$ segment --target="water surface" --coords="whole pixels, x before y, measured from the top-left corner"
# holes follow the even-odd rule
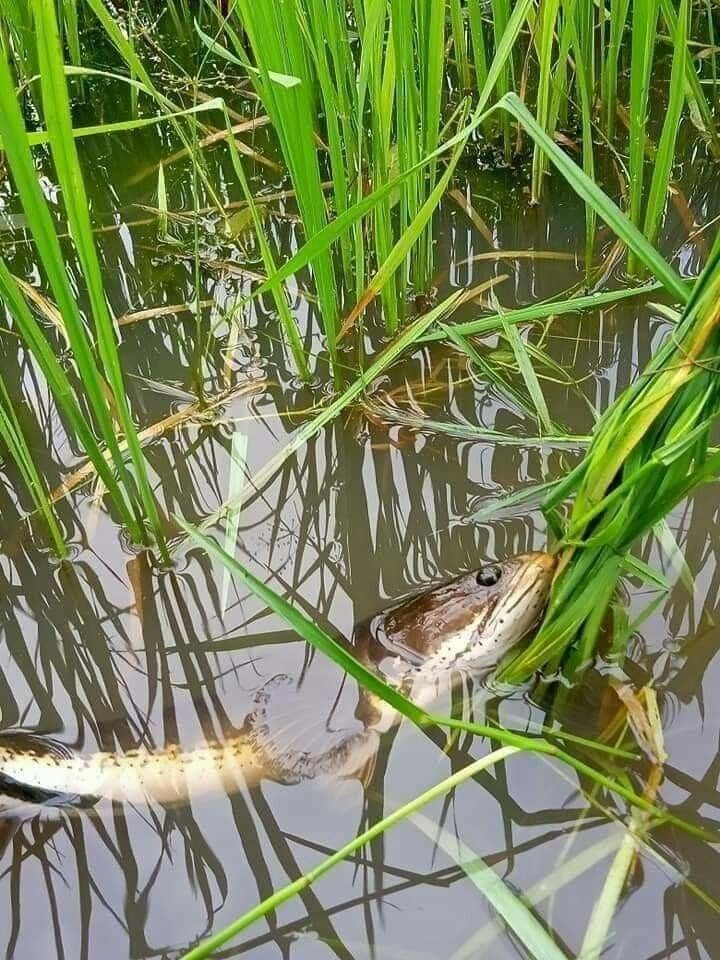
[[[543,382],[552,418],[569,440],[539,441],[536,421],[469,369],[465,358],[442,343],[419,347],[398,361],[370,396],[370,408],[356,405],[307,444],[256,494],[241,515],[237,557],[323,626],[349,638],[354,624],[401,597],[490,559],[547,545],[547,530],[535,501],[478,521],[474,515],[510,492],[564,475],[578,460],[594,419],[639,372],[671,326],[647,297],[611,310],[563,318],[530,335],[569,375],[566,383],[548,366]],[[8,467],[1,493],[0,713],[3,729],[21,727],[59,739],[80,752],[220,740],[242,724],[260,685],[280,672],[296,679],[277,706],[279,722],[295,725],[296,742],[310,745],[351,723],[357,691],[239,585],[225,585],[223,571],[198,549],[179,546],[173,570],[158,570],[130,544],[90,486],[75,491],[59,508],[75,560],[61,568],[19,519],[28,505]],[[446,754],[432,739],[405,725],[385,738],[371,778],[283,785],[266,782],[251,791],[196,797],[183,806],[104,804],[81,812],[18,810],[1,823],[0,950],[15,958],[173,958],[306,870],[384,814],[492,747],[464,736]],[[153,480],[166,512],[199,522],[226,500],[232,481],[232,437],[246,435],[248,482],[331,394],[324,361],[312,385],[300,387],[279,336],[270,298],[247,311],[244,329],[230,329],[225,313],[263,268],[254,238],[240,220],[236,237],[226,237],[212,212],[198,218],[199,288],[195,287],[192,220],[170,221],[176,245],[158,236],[158,220],[139,205],[155,203],[156,160],[178,148],[167,131],[83,141],[81,146],[108,293],[117,316],[202,300],[201,315],[185,310],[123,324],[121,351],[134,413],[143,429],[191,406],[198,398],[224,398],[203,418],[188,419],[160,434],[147,448]],[[657,537],[637,548],[675,584],[666,596],[628,580],[631,619],[656,598],[657,606],[630,642],[627,659],[612,669],[598,663],[580,690],[559,695],[555,688],[456,699],[455,710],[497,717],[512,729],[535,729],[544,719],[598,737],[621,708],[610,682],[614,674],[657,690],[668,755],[661,799],[689,822],[713,828],[718,818],[719,661],[717,492],[711,484],[680,505],[667,520],[691,576]],[[403,823],[222,950],[220,957],[385,960],[526,956],[522,948],[459,868],[414,823]],[[590,785],[560,765],[519,754],[425,810],[431,821],[483,858],[555,931],[570,957],[576,955],[623,830],[627,808],[608,793],[586,799]],[[525,254],[486,259],[490,247],[449,199],[435,225],[438,295],[506,274],[494,291],[503,307],[530,303],[583,283],[583,205],[554,178],[542,207],[527,207],[526,168],[482,172],[469,160],[456,183],[491,227],[498,248]],[[655,830],[621,902],[605,958],[710,958],[720,955],[718,850],[677,830]],[[55,485],[83,461],[26,358],[3,339],[2,373],[25,398],[34,451]],[[720,209],[716,177],[689,132],[680,186],[698,225]],[[662,248],[688,277],[700,268],[704,237],[692,242],[676,204],[666,225]],[[289,201],[270,200],[265,223],[288,255],[299,241],[295,212]],[[0,237],[14,273],[37,282],[32,250],[17,222]],[[323,352],[308,277],[299,278],[293,308],[316,352]],[[166,169],[171,209],[193,210],[190,167],[181,160]],[[378,415],[377,402],[454,425],[457,437]],[[241,197],[221,151],[213,151],[209,165],[229,204]],[[289,185],[265,167],[254,184],[271,194]],[[506,362],[507,347],[490,338],[482,346],[491,362]],[[364,345],[374,351],[384,342],[371,318]],[[629,771],[641,791],[649,764],[639,760]],[[473,427],[506,433],[502,441],[472,437]],[[357,354],[349,340],[341,359],[352,368]],[[259,132],[254,145],[273,154],[266,134]],[[597,250],[607,253],[612,239],[603,229]],[[551,251],[563,258],[539,259],[532,251]],[[627,282],[616,269],[607,286]],[[6,215],[19,212],[8,193]]]

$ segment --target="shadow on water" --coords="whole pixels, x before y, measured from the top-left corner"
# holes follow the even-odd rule
[[[20,727],[56,738],[79,752],[118,751],[223,740],[241,725],[261,684],[280,672],[298,679],[286,718],[290,733],[308,742],[344,725],[355,698],[340,675],[236,585],[223,611],[223,572],[201,551],[181,549],[174,570],[156,571],[127,545],[112,517],[82,488],[61,503],[60,516],[76,554],[72,565],[60,566],[27,535],[11,483],[3,482],[2,505],[0,711],[4,730]],[[104,803],[80,812],[11,806],[0,826],[0,948],[8,958],[171,958],[300,875],[360,830],[489,747],[464,735],[451,748],[405,726],[386,735],[370,777],[339,782],[325,779],[194,797],[184,805]],[[565,474],[581,456],[582,443],[511,443],[450,436],[371,415],[358,406],[303,447],[252,499],[240,518],[238,555],[320,624],[349,638],[355,624],[401,596],[494,558],[545,546],[545,521],[532,503],[477,522],[472,515],[506,493]],[[166,510],[197,522],[228,496],[233,434],[247,434],[249,478],[328,395],[322,380],[301,389],[292,379],[269,299],[252,309],[247,327],[231,337],[223,312],[249,284],[239,268],[259,269],[251,241],[228,242],[209,216],[201,222],[201,319],[179,311],[124,325],[122,349],[134,411],[143,428],[184,409],[198,373],[207,397],[251,381],[258,387],[225,402],[215,416],[184,421],[151,441],[147,456]],[[462,871],[410,823],[403,823],[274,913],[218,957],[407,958],[517,957],[519,948]],[[625,811],[609,794],[587,801],[574,774],[521,754],[429,808],[432,819],[483,857],[516,890],[529,896],[572,956],[576,953],[617,844]],[[669,757],[661,797],[676,813],[699,825],[717,826],[720,722],[717,541],[720,509],[712,486],[682,504],[667,521],[692,573],[692,590],[655,539],[641,545],[642,558],[661,567],[675,584],[632,640],[624,671],[637,688],[651,681],[657,690]],[[607,958],[713,957],[720,953],[720,926],[710,898],[720,900],[718,850],[673,829],[655,831],[616,917]],[[549,369],[544,383],[553,420],[570,434],[585,435],[592,426],[591,406],[602,411],[643,366],[669,325],[649,303],[633,302],[610,312],[557,319],[544,336],[544,350],[576,379],[562,384]],[[533,418],[472,374],[460,354],[436,343],[405,358],[376,389],[399,408],[448,423],[495,429],[519,438],[538,434]],[[194,264],[158,240],[155,224],[127,225],[143,217],[125,205],[120,228],[100,234],[110,297],[117,315],[192,300]],[[436,257],[441,290],[507,274],[496,295],[505,306],[535,301],[582,282],[582,265],[571,260],[479,259],[488,247],[461,211],[448,204],[438,228]],[[530,211],[523,199],[523,173],[472,173],[466,184],[504,249],[574,253],[583,243],[582,206],[555,182],[545,206]],[[31,443],[52,483],[59,483],[81,460],[30,367],[11,351],[1,358],[6,381],[37,415]],[[610,690],[607,673],[596,670],[558,718],[572,730],[596,736]],[[486,694],[474,707],[515,729],[534,728],[546,718],[543,704],[522,690],[503,700]],[[136,159],[85,151],[99,211],[117,207],[106,183],[124,183]],[[699,169],[689,202],[700,221],[718,209],[717,187]],[[292,209],[277,201],[267,214],[286,250],[296,245]],[[167,175],[176,206],[192,205],[181,163]],[[299,286],[293,307],[315,339],[314,305]],[[628,584],[632,617],[657,595],[638,583]],[[12,263],[17,274],[32,274],[29,248],[17,236]],[[686,273],[696,270],[699,251],[691,244],[679,256]],[[148,183],[129,190],[122,204],[150,200]],[[671,250],[685,235],[671,215],[665,244]],[[508,352],[490,340],[488,359],[506,365]],[[632,772],[639,784],[646,768],[640,760]],[[187,244],[190,227],[174,225]],[[467,715],[467,696],[454,707]],[[555,890],[541,884],[557,874]],[[690,878],[706,899],[682,882]]]

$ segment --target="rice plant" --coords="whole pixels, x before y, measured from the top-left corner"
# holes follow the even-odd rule
[[[162,553],[165,549],[159,515],[130,415],[125,394],[112,321],[108,311],[83,182],[75,146],[58,29],[53,2],[35,5],[34,12],[43,106],[51,148],[91,306],[97,352],[82,317],[68,279],[55,227],[37,179],[31,148],[7,61],[0,57],[0,93],[6,106],[0,120],[0,136],[33,237],[63,322],[83,384],[88,412],[84,414],[45,336],[27,308],[13,278],[4,266],[0,275],[6,301],[25,340],[68,416],[137,542],[148,543],[147,523]],[[131,477],[118,445],[115,420],[124,432],[135,471]],[[96,424],[118,476],[112,473],[94,433]]]
[[[552,671],[564,666],[572,676],[580,673],[595,656],[607,610],[623,573],[641,571],[630,552],[639,539],[651,532],[673,506],[697,486],[720,473],[720,453],[710,445],[710,429],[720,413],[720,383],[715,362],[720,348],[719,306],[720,300],[720,240],[718,236],[706,266],[696,283],[679,322],[643,373],[602,416],[584,461],[545,500],[544,507],[558,533],[562,565],[547,615],[535,640],[507,669],[506,676],[513,681],[524,680],[541,667]],[[566,523],[561,521],[556,511],[569,496],[574,499]],[[595,584],[592,592],[583,587],[589,583]]]

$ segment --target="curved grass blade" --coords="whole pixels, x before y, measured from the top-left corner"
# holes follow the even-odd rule
[[[534,415],[533,408],[526,398],[517,390],[498,372],[490,361],[486,360],[470,341],[457,331],[456,327],[440,323],[440,328],[446,335],[468,358],[482,373],[487,383],[491,384],[513,404],[530,416]]]
[[[528,306],[495,313],[475,320],[454,324],[451,329],[461,336],[479,336],[500,332],[503,328],[503,321],[508,324],[517,324],[527,322],[535,322],[570,313],[598,309],[606,305],[611,305],[636,296],[643,296],[661,289],[662,284],[655,282],[639,287],[572,297],[562,300],[551,300]],[[447,335],[444,328],[423,334],[422,341],[441,340]]]
[[[441,421],[379,401],[369,401],[363,405],[368,411],[390,423],[401,424],[419,432],[435,433],[469,440],[486,441],[514,446],[567,447],[585,447],[592,441],[590,436],[559,433],[535,436],[515,434],[457,420]]]
[[[45,484],[36,467],[31,453],[3,379],[0,377],[0,437],[4,441],[8,451],[15,462],[29,492],[36,509],[42,516],[46,524],[56,551],[59,557],[63,558],[67,556],[67,547]]]
[[[557,486],[558,480],[552,480],[529,485],[496,499],[472,513],[472,519],[479,523],[516,506],[523,505],[543,499],[549,492]]]
[[[511,324],[503,316],[502,321],[504,334],[513,352],[521,375],[534,405],[539,427],[546,433],[551,433],[554,429],[544,395],[527,349],[517,329],[517,325]]]
[[[545,739],[517,733],[498,726],[479,724],[428,713],[358,662],[340,643],[333,639],[306,616],[226,553],[217,542],[177,516],[178,523],[190,538],[235,575],[277,614],[283,618],[306,641],[319,649],[348,673],[361,685],[383,700],[422,729],[435,726],[464,731],[502,743],[508,746],[555,758],[570,766],[587,778],[626,799],[630,804],[655,815],[659,821],[673,824],[695,836],[716,839],[712,834],[659,808],[618,780],[598,770]],[[552,736],[560,736],[560,732],[554,732]]]
[[[588,177],[555,143],[540,126],[516,94],[510,92],[497,104],[495,109],[504,109],[510,112],[539,144],[576,193],[592,206],[600,218],[610,226],[633,254],[666,288],[680,303],[687,304],[689,297],[688,289],[680,277],[655,248],[597,184]]]
[[[145,117],[72,128],[73,138],[78,139],[101,135],[108,135],[116,133],[130,132],[181,118],[192,116],[202,112],[222,109],[224,102],[219,98],[214,98],[189,108],[161,114],[151,117]],[[131,83],[133,87],[149,93],[144,85],[121,75],[85,68],[72,68],[66,66],[64,70],[65,76],[92,76],[105,77],[126,83]],[[28,132],[28,141],[32,147],[45,144],[50,140],[46,130]],[[0,138],[0,149],[3,149],[3,142]]]
[[[466,875],[511,930],[514,937],[521,942],[529,955],[537,960],[567,960],[567,956],[521,898],[470,848],[456,836],[451,836],[446,829],[439,827],[423,814],[416,812],[409,815],[411,822],[439,847]]]
[[[519,752],[515,747],[502,747],[469,765],[419,795],[367,829],[297,880],[276,892],[222,930],[185,954],[180,960],[205,960],[210,957],[221,947],[251,925],[308,887],[331,869],[356,851],[383,834],[389,829],[431,802],[443,796],[465,781],[491,766]]]

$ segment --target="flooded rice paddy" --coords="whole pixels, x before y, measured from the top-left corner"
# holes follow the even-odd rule
[[[648,294],[609,309],[562,317],[528,335],[555,362],[538,368],[558,437],[539,440],[536,422],[444,342],[427,342],[401,358],[364,398],[297,452],[254,494],[240,517],[236,557],[333,634],[351,637],[354,625],[401,597],[492,559],[546,546],[548,533],[536,499],[492,514],[490,507],[507,494],[565,475],[578,461],[595,418],[639,372],[672,324]],[[24,511],[9,482],[1,486],[0,715],[3,728],[32,730],[84,753],[222,740],[241,727],[259,688],[277,673],[295,678],[274,705],[278,729],[301,749],[312,750],[352,724],[357,690],[200,550],[180,543],[173,569],[158,569],[130,545],[89,484],[76,487],[58,508],[73,551],[73,564],[60,566],[19,519]],[[181,805],[102,803],[74,812],[4,800],[0,837],[0,953],[17,960],[173,958],[306,871],[369,824],[492,747],[463,734],[449,749],[407,724],[385,736],[373,769],[363,780],[331,778],[200,795]],[[312,384],[300,385],[279,336],[272,300],[262,298],[239,322],[228,319],[232,306],[263,270],[257,244],[220,151],[206,153],[223,201],[235,205],[229,233],[201,194],[195,218],[191,167],[184,158],[166,166],[170,220],[163,236],[156,214],[157,161],[179,149],[168,133],[139,132],[81,142],[107,293],[122,326],[122,359],[134,416],[143,430],[158,424],[147,447],[152,480],[166,512],[196,523],[214,513],[240,481],[232,459],[239,435],[247,441],[246,485],[332,395],[308,275],[296,281],[293,308],[320,361]],[[524,957],[523,947],[437,840],[442,836],[467,857],[480,857],[552,927],[568,956],[575,956],[625,830],[626,807],[558,763],[520,753],[389,832],[222,949],[221,957],[396,960]],[[512,729],[534,731],[545,721],[599,739],[622,711],[613,680],[656,688],[667,754],[660,796],[673,812],[697,826],[717,824],[720,731],[718,589],[719,510],[716,486],[708,485],[674,511],[667,524],[680,549],[673,553],[667,531],[639,546],[639,554],[673,582],[667,595],[628,579],[630,618],[656,603],[621,664],[596,664],[579,689],[465,690],[450,705],[459,715],[497,718]],[[527,206],[527,166],[488,171],[469,158],[454,184],[489,228],[497,253],[458,203],[448,196],[436,223],[435,267],[438,296],[500,277],[492,292],[505,308],[534,302],[583,284],[584,207],[555,177],[541,207]],[[720,862],[717,847],[664,826],[642,848],[613,924],[606,960],[720,957]],[[705,236],[687,237],[720,210],[717,174],[690,139],[662,246],[687,277],[698,272]],[[84,462],[41,384],[4,338],[3,373],[40,416],[31,447],[55,487]],[[287,255],[297,247],[298,222],[286,180],[266,165],[252,185],[266,196],[264,224]],[[19,211],[5,186],[0,243],[13,272],[32,283],[38,277]],[[505,344],[489,337],[482,346],[488,361],[508,370],[512,359]],[[369,354],[386,342],[371,314],[363,343]],[[357,342],[348,337],[339,356],[351,371],[357,367]],[[627,765],[641,788],[649,765],[641,759]],[[272,143],[261,129],[252,144],[272,156]],[[454,319],[471,319],[479,307],[468,303]],[[610,264],[609,288],[627,282]],[[613,238],[603,231],[596,248],[609,252]]]

